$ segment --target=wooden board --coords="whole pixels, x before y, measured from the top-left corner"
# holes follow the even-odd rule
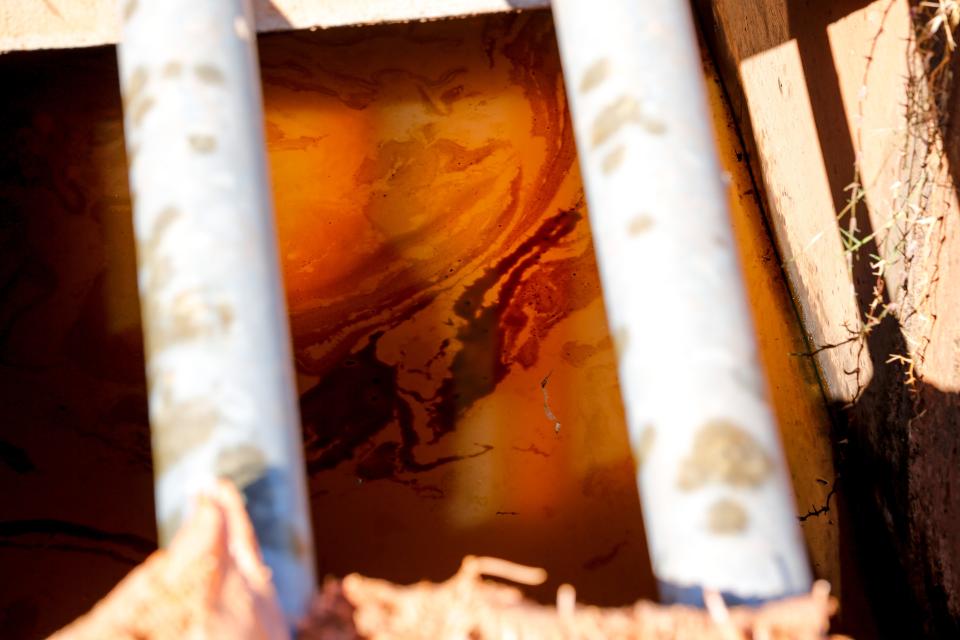
[[[960,555],[960,501],[950,493],[960,465],[956,420],[960,326],[960,292],[942,284],[947,273],[955,274],[960,253],[955,188],[947,159],[934,152],[939,144],[953,150],[949,129],[931,127],[928,139],[917,141],[916,111],[906,108],[915,95],[907,77],[924,78],[921,62],[911,47],[924,25],[912,23],[909,3],[898,0],[809,3],[791,0],[705,0],[698,3],[751,155],[751,166],[764,191],[768,218],[829,400],[836,411],[836,441],[843,490],[855,516],[855,544],[874,609],[884,627],[904,637],[925,633],[957,635],[960,607],[957,559]],[[847,204],[856,192],[855,228]],[[883,282],[873,272],[880,258],[885,265]],[[924,170],[910,160],[927,159]],[[921,185],[918,173],[933,176]],[[851,243],[851,232],[863,245]]]
[[[391,22],[420,21],[546,7],[549,0],[252,0],[258,32],[323,28]],[[122,13],[134,10],[139,0],[0,0],[0,53],[7,51],[83,47],[117,43]]]

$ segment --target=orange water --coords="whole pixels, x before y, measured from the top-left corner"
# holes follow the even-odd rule
[[[354,570],[404,580],[450,575],[465,552],[494,554],[550,568],[552,582],[573,581],[587,598],[618,603],[652,591],[626,435],[554,37],[547,14],[265,38],[262,50],[269,150],[276,195],[279,235],[299,371],[320,571],[339,573]]]
[[[606,324],[549,15],[535,12],[447,22],[273,35],[260,38],[268,143],[300,390],[319,572],[356,572],[403,581],[446,578],[465,553],[492,554],[548,568],[551,583],[534,594],[547,599],[560,581],[574,583],[582,600],[610,605],[653,595],[610,338]],[[0,80],[10,91],[0,103],[0,233],[0,481],[0,575],[18,577],[0,581],[0,627],[15,637],[40,637],[83,611],[149,552],[155,542],[149,440],[132,235],[114,51],[96,50],[2,56]],[[821,503],[832,479],[826,421],[810,362],[790,355],[804,347],[722,95],[708,72],[722,162],[732,173],[731,201],[760,343],[802,508]],[[818,574],[836,579],[837,544],[833,520],[812,518],[803,523]]]

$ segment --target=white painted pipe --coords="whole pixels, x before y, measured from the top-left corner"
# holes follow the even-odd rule
[[[729,216],[727,194],[713,141],[696,38],[688,2],[673,0],[608,0],[600,4],[581,0],[553,0],[553,8],[608,315],[618,349],[620,381],[625,401],[653,569],[666,601],[702,604],[702,590],[718,590],[728,602],[754,603],[809,591],[811,578],[783,453],[760,365]]]
[[[278,256],[266,162],[260,84],[252,16],[247,2],[240,0],[125,0],[121,8],[124,19],[119,59],[145,339],[156,490],[156,508],[162,545],[170,541],[193,497],[217,477],[230,477],[243,493],[267,565],[271,568],[281,605],[291,622],[305,614],[315,581],[299,417],[292,366],[289,330]]]

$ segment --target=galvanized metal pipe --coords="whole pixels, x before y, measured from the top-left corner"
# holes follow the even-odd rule
[[[626,406],[653,568],[666,601],[702,604],[703,589],[720,591],[727,601],[753,603],[809,591],[811,578],[781,445],[760,365],[729,218],[728,201],[713,141],[698,50],[688,2],[673,0],[609,0],[600,4],[578,0],[553,0],[553,8],[609,319],[618,346],[620,379]]]
[[[266,162],[261,92],[252,17],[248,3],[240,0],[126,0],[119,59],[145,339],[156,490],[156,508],[162,545],[170,541],[193,497],[217,477],[230,477],[242,491],[267,565],[271,568],[281,605],[291,622],[304,614],[315,584],[311,535],[288,323],[280,271]]]

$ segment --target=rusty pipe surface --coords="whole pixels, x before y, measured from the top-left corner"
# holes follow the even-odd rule
[[[697,43],[688,3],[675,0],[609,0],[601,5],[580,0],[553,0],[552,4],[608,317],[618,350],[618,363],[653,569],[665,601],[702,604],[704,591],[719,591],[729,603],[755,603],[810,591],[811,574],[797,518],[788,473],[760,362],[728,211],[728,196],[714,146]]]
[[[267,171],[262,104],[254,27],[248,2],[237,0],[124,1],[122,37],[118,51],[144,331],[155,480],[156,509],[161,545],[170,541],[195,495],[219,477],[231,478],[243,494],[266,563],[271,569],[281,605],[291,623],[305,613],[315,583],[312,542],[292,354]]]

